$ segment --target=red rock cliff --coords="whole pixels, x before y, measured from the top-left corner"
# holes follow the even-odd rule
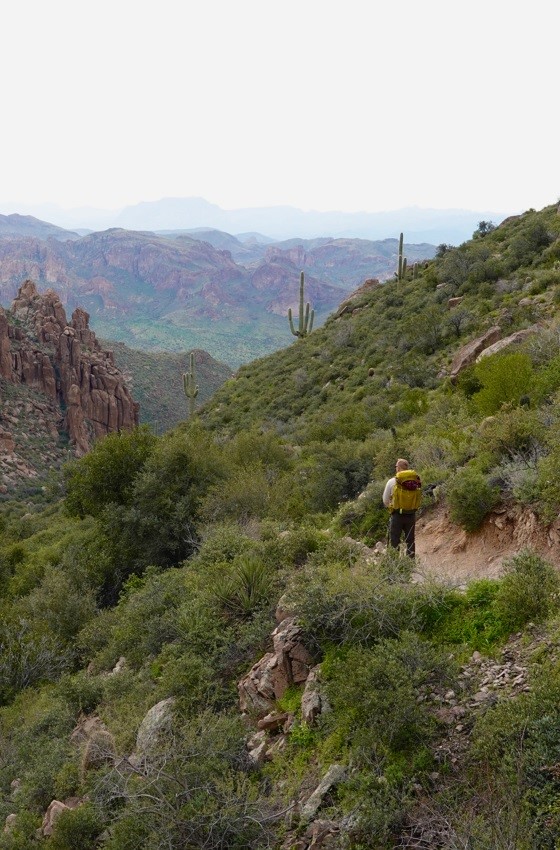
[[[89,318],[87,313],[79,308],[74,311],[71,322],[67,321],[66,313],[57,294],[51,289],[40,295],[33,281],[27,279],[21,287],[9,311],[0,310],[0,377],[13,384],[25,384],[42,393],[59,406],[63,414],[63,427],[68,433],[77,455],[88,452],[93,439],[121,429],[130,429],[138,424],[138,405],[134,401],[121,373],[114,365],[112,353],[101,349],[94,333],[88,326]]]

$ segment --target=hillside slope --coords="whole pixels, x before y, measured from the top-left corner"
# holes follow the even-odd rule
[[[126,377],[130,389],[140,406],[139,416],[141,423],[150,425],[156,434],[162,434],[187,419],[189,414],[188,400],[185,396],[182,375],[190,370],[190,352],[177,353],[151,352],[128,348],[122,343],[110,341],[103,341],[103,345],[112,350],[116,364]],[[232,374],[231,368],[213,359],[206,351],[194,350],[196,380],[199,390],[196,402],[197,407],[206,402],[211,396]]]
[[[108,436],[64,471],[62,500],[6,501],[0,512],[0,774],[1,850],[28,850],[40,839],[49,850],[180,850],[319,850],[437,850],[550,850],[559,845],[560,657],[559,487],[560,461],[560,216],[555,206],[508,221],[496,229],[481,223],[472,240],[456,249],[443,247],[417,278],[361,287],[325,324],[289,348],[242,368],[203,406],[199,416],[157,439],[144,428]],[[383,546],[388,516],[379,495],[397,457],[406,455],[421,473],[424,485],[417,562]]]

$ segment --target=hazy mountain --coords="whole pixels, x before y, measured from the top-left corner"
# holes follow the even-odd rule
[[[489,220],[498,225],[509,213],[494,210],[430,209],[415,207],[377,212],[306,211],[290,206],[266,207],[226,210],[201,198],[165,198],[157,201],[145,202],[112,211],[87,208],[65,210],[55,205],[9,205],[9,211],[25,212],[66,228],[96,230],[115,226],[135,230],[166,231],[187,231],[197,228],[221,230],[236,235],[242,234],[244,242],[247,234],[257,234],[256,241],[262,241],[262,233],[275,241],[295,237],[312,238],[323,236],[374,239],[397,237],[402,230],[411,242],[447,243],[457,245],[470,238],[480,220]],[[0,208],[6,209],[6,204],[0,204]]]
[[[459,244],[471,236],[480,220],[491,220],[498,224],[506,214],[488,211],[480,212],[453,209],[449,210],[422,209],[414,207],[393,211],[370,213],[362,212],[348,213],[336,211],[324,212],[303,210],[287,206],[225,210],[200,198],[169,198],[127,207],[117,216],[116,225],[129,229],[186,229],[203,226],[223,230],[235,234],[240,232],[258,230],[278,240],[293,237],[311,238],[319,236],[367,238],[377,240],[396,236],[405,230],[410,241]]]
[[[10,236],[35,237],[42,239],[46,239],[50,237],[61,240],[74,239],[79,238],[79,234],[59,227],[31,216],[25,216],[17,214],[0,215],[0,237]]]

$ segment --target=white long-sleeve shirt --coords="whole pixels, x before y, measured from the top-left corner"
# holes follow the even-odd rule
[[[388,480],[385,486],[382,499],[383,499],[383,503],[387,508],[390,507],[392,497],[394,489],[396,485],[396,477],[392,477],[392,478]]]

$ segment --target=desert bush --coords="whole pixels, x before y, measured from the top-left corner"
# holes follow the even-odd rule
[[[103,694],[103,684],[100,678],[81,671],[75,674],[69,674],[62,677],[58,684],[58,693],[65,702],[76,715],[80,713],[90,714],[101,701]]]
[[[434,731],[434,722],[425,703],[418,702],[418,689],[429,682],[445,680],[448,668],[442,653],[415,634],[403,632],[397,639],[383,639],[373,648],[355,647],[323,664],[326,692],[334,713],[332,721],[336,723],[338,735],[342,733],[355,761],[362,766],[387,759],[388,751],[414,749]]]
[[[533,382],[533,367],[530,357],[526,354],[519,352],[514,352],[485,357],[476,366],[474,372],[476,379],[481,383],[481,389],[474,393],[472,397],[473,403],[477,411],[485,416],[494,414],[505,404],[510,404],[518,406],[522,397],[531,393]]]
[[[529,850],[546,850],[557,846],[560,835],[560,821],[558,809],[558,781],[555,767],[560,742],[559,731],[560,677],[557,661],[546,662],[533,680],[531,693],[522,694],[514,700],[503,700],[479,717],[473,729],[467,767],[470,771],[471,795],[483,803],[482,816],[488,825],[496,824],[496,813],[507,806],[507,801],[516,800],[516,807],[510,813],[517,830],[517,842],[505,846],[520,846]]]
[[[36,833],[41,824],[41,820],[38,815],[29,811],[22,810],[17,813],[16,822],[12,830],[0,834],[0,850],[36,850],[37,846]]]
[[[520,552],[504,563],[504,575],[499,585],[494,604],[496,613],[506,629],[511,632],[519,629],[529,621],[541,621],[558,608],[560,589],[560,578],[555,568],[534,552],[527,549]]]
[[[535,488],[535,501],[537,510],[541,519],[546,522],[550,522],[556,518],[560,505],[560,441],[555,429],[548,437],[550,451],[547,455],[539,459],[537,463],[537,478]]]
[[[103,826],[99,814],[91,803],[85,803],[77,808],[62,812],[55,824],[53,834],[49,842],[50,850],[92,850],[98,845],[98,837],[102,831]]]
[[[229,519],[238,521],[242,523],[254,518],[261,518],[267,514],[271,495],[271,489],[275,482],[271,480],[265,467],[256,462],[252,467],[246,467],[234,470],[226,479],[215,484],[209,488],[201,506],[201,516],[204,521],[211,522],[223,522]]]
[[[113,614],[103,620],[105,632],[104,640],[97,655],[96,664],[100,669],[113,666],[120,656],[125,656],[131,666],[140,667],[146,658],[157,654],[164,644],[176,638],[178,633],[176,624],[177,610],[181,604],[186,593],[185,576],[181,570],[170,570],[160,574],[148,573],[138,584],[134,582],[122,596]],[[91,645],[91,636],[97,631],[95,622],[87,626],[78,637],[79,647]]]
[[[308,556],[326,544],[329,535],[307,523],[295,525],[290,524],[288,528],[283,524],[264,522],[261,526],[261,537],[263,542],[260,550],[263,558],[271,567],[289,569],[295,567],[297,568],[304,564]]]
[[[467,531],[472,532],[479,528],[487,514],[499,502],[499,490],[491,485],[485,476],[473,468],[462,468],[447,484],[445,490],[446,498],[450,508],[450,514],[453,521],[459,524]]]
[[[141,573],[149,564],[165,567],[177,564],[196,551],[198,544],[198,531],[202,522],[201,507],[206,493],[217,481],[226,479],[230,466],[224,451],[199,427],[193,426],[185,431],[180,429],[160,439],[134,481],[128,505],[113,504],[100,514],[99,518],[114,566],[111,578],[113,586],[106,591],[112,602],[117,595],[123,580],[132,572]]]
[[[66,494],[66,506],[71,514],[82,516],[89,514],[96,516],[110,503],[125,504],[130,501],[133,483],[155,446],[157,439],[145,425],[131,431],[116,432],[96,442],[90,452],[82,458],[68,465],[65,470]]]
[[[506,457],[519,460],[524,456],[529,464],[534,465],[534,460],[543,450],[545,440],[546,426],[539,411],[523,407],[515,409],[506,409],[481,423],[475,442],[475,447],[477,454],[483,451],[489,453],[496,461]]]
[[[47,572],[40,585],[22,599],[17,607],[22,617],[65,642],[69,642],[96,612],[95,594],[91,588],[74,584],[66,571],[60,568],[52,568]]]
[[[406,579],[410,569],[410,560],[400,569],[400,558],[391,553],[376,565],[359,561],[359,550],[331,549],[311,557],[306,566],[295,578],[287,594],[287,602],[290,610],[295,610],[305,629],[308,643],[319,651],[327,645],[357,644],[370,646],[382,637],[395,636],[404,630],[421,630],[437,616],[441,606],[445,607],[448,591],[445,587],[428,583],[410,584]]]
[[[34,629],[27,621],[14,618],[0,623],[0,702],[10,700],[18,691],[40,682],[55,681],[71,664],[69,654],[54,636]]]
[[[376,542],[387,539],[388,519],[388,512],[382,501],[382,495],[385,482],[381,481],[370,482],[358,499],[341,505],[333,520],[333,528],[372,545]]]
[[[94,802],[115,822],[106,845],[111,850],[130,848],[130,835],[134,835],[136,849],[149,850],[154,847],[188,847],[193,849],[220,850],[226,847],[236,850],[257,850],[271,843],[271,811],[265,800],[259,797],[259,786],[249,781],[243,771],[245,760],[244,728],[239,718],[206,712],[184,724],[175,723],[172,731],[161,743],[158,751],[153,753],[141,771],[132,772],[117,765],[102,777],[93,792]],[[142,830],[132,827],[131,815],[142,825]],[[151,793],[144,793],[147,786]]]

